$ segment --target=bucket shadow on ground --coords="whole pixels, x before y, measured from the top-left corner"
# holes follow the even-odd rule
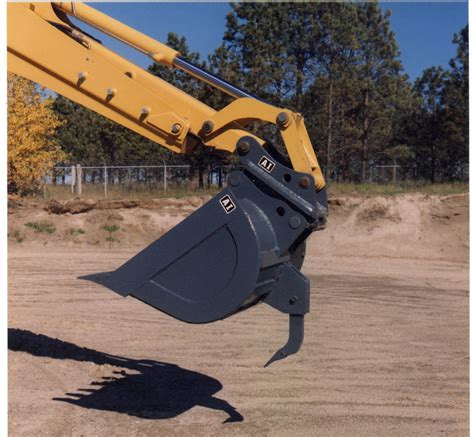
[[[95,388],[78,389],[76,393],[65,393],[64,397],[52,399],[56,401],[66,402],[80,407],[122,413],[145,419],[166,419],[175,417],[197,406],[225,412],[229,416],[224,423],[244,421],[244,419],[233,406],[226,401],[213,396],[224,387],[218,380],[201,373],[185,369],[173,364],[150,360],[136,360],[108,354],[78,346],[74,344],[25,330],[8,328],[8,346],[10,350],[30,353],[35,356],[90,362],[99,365],[109,365],[117,368],[112,376],[102,377],[100,381],[95,381],[89,384]]]

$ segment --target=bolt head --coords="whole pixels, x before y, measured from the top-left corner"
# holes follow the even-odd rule
[[[299,183],[300,187],[305,189],[309,187],[310,185],[310,180],[308,176],[302,176],[299,181]]]
[[[142,107],[141,110],[141,114],[145,115],[150,113],[151,112],[151,108],[149,107]]]
[[[171,132],[174,134],[179,134],[181,132],[182,128],[180,124],[178,123],[174,123],[171,128]]]
[[[213,130],[214,129],[214,125],[212,121],[206,121],[203,123],[202,130],[206,135],[210,134]]]
[[[298,300],[297,296],[294,296],[289,299],[289,303],[290,305],[294,305],[297,301]]]
[[[277,119],[277,124],[281,126],[283,126],[287,124],[289,120],[289,117],[287,113],[283,112],[282,112],[278,114]]]
[[[238,153],[241,155],[245,155],[249,152],[250,148],[250,144],[246,141],[242,141],[241,143],[240,141],[237,147]]]
[[[233,186],[238,186],[240,183],[240,178],[238,174],[236,173],[231,173],[229,176],[228,180],[230,185]]]
[[[298,229],[301,225],[301,219],[297,216],[291,216],[289,220],[289,226],[293,229]]]

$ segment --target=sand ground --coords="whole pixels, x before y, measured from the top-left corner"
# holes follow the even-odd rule
[[[311,312],[306,318],[305,342],[300,353],[263,370],[262,365],[287,339],[287,318],[264,304],[217,323],[197,326],[183,324],[131,298],[122,298],[96,285],[77,279],[80,275],[114,269],[137,251],[127,243],[116,243],[111,249],[86,241],[53,239],[45,245],[42,237],[9,245],[9,429],[12,436],[234,435],[357,436],[466,435],[469,429],[468,264],[467,197],[432,198],[414,196],[387,201],[383,199],[338,200],[333,204],[334,216],[329,228],[311,238],[303,271],[311,280]],[[126,228],[131,216],[149,215],[156,224],[161,214],[167,225],[178,217],[155,210],[135,210],[116,210],[129,239],[132,228]],[[32,212],[25,208],[10,215],[11,230],[32,217]],[[56,223],[67,220],[86,223],[95,211],[71,216],[47,216]],[[152,236],[148,235],[134,242],[141,243]]]

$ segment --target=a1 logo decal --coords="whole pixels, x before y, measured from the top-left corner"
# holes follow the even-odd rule
[[[236,209],[236,207],[229,195],[226,195],[220,199],[220,203],[223,208],[227,214],[231,213],[232,211]]]
[[[275,166],[275,163],[267,157],[266,156],[262,156],[258,163],[259,166],[269,173],[272,171]]]

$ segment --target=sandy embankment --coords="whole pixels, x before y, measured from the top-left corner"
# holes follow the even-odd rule
[[[441,259],[453,261],[467,261],[469,248],[468,239],[469,207],[467,194],[443,196],[407,194],[387,197],[378,197],[347,196],[330,199],[330,215],[327,229],[313,236],[309,246],[317,245],[308,252],[347,256]],[[40,203],[34,205],[21,203],[10,209],[9,220],[9,233],[12,246],[77,247],[87,246],[108,247],[106,239],[109,235],[103,226],[116,224],[118,228],[113,234],[113,247],[140,247],[156,239],[210,198],[206,196],[187,199],[162,199],[139,201],[79,201]],[[24,225],[29,222],[53,224],[55,229],[54,234],[38,233]],[[82,230],[83,233],[75,232],[70,230]]]

